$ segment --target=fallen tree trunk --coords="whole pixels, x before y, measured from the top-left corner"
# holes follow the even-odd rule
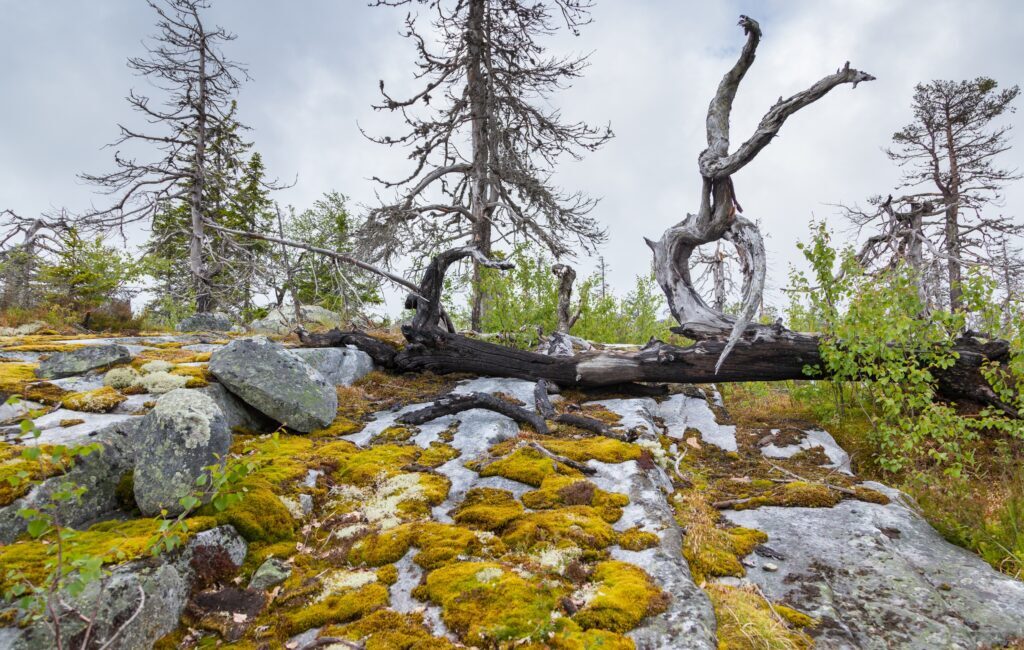
[[[429,371],[440,374],[460,372],[537,381],[543,379],[562,387],[600,388],[639,382],[664,383],[707,383],[798,380],[827,378],[819,347],[820,337],[776,328],[757,328],[738,342],[716,373],[716,364],[726,344],[725,340],[705,340],[683,348],[655,340],[638,351],[593,351],[566,357],[556,357],[498,345],[434,328],[418,329],[407,325],[403,331],[409,343],[399,350],[362,332],[333,330],[322,334],[304,334],[303,344],[309,346],[353,345],[365,351],[380,365],[396,371]],[[984,341],[965,335],[953,347],[959,358],[949,369],[933,369],[940,397],[951,400],[968,400],[1005,409],[980,372],[985,361],[1001,362],[1008,358],[1009,347],[1006,341]],[[388,347],[382,355],[381,345]]]

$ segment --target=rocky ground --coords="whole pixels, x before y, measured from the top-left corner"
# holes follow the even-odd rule
[[[712,387],[683,387],[659,398],[566,392],[553,398],[557,411],[585,415],[610,425],[614,436],[599,436],[560,422],[543,435],[496,412],[476,409],[410,427],[399,419],[449,393],[483,392],[533,410],[535,384],[516,380],[383,374],[359,351],[344,349],[287,350],[280,343],[214,333],[95,338],[14,332],[0,339],[0,392],[23,394],[28,402],[0,408],[0,479],[24,471],[41,483],[30,490],[0,481],[0,562],[4,589],[20,579],[44,580],[48,547],[28,537],[17,509],[45,504],[67,469],[22,460],[22,446],[98,443],[102,450],[80,460],[66,475],[89,488],[81,502],[61,515],[79,530],[70,551],[104,557],[110,573],[68,601],[93,619],[92,640],[110,647],[367,648],[525,647],[530,648],[998,648],[1024,636],[1024,584],[996,572],[972,553],[946,543],[899,492],[851,476],[849,457],[826,432],[799,421],[760,430],[734,426]],[[218,457],[251,470],[237,486],[246,496],[222,509],[210,502],[189,513],[182,547],[154,559],[145,552],[163,514],[175,516],[197,479]],[[0,648],[52,648],[53,636],[44,625],[28,625],[10,608],[0,618]],[[42,433],[38,439],[22,440],[19,422],[32,409]],[[86,624],[69,616],[63,635],[81,642]]]

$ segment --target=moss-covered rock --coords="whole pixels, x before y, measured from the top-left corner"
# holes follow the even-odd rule
[[[629,563],[618,561],[605,561],[597,565],[591,578],[593,593],[573,618],[583,628],[599,628],[616,632],[626,632],[638,625],[643,618],[663,612],[667,605],[668,598],[642,569]]]
[[[609,492],[599,489],[591,482],[579,476],[550,475],[543,480],[539,489],[527,492],[522,497],[524,505],[534,510],[551,509],[566,506],[591,506],[599,512],[602,518],[611,523],[618,521],[622,514],[622,510],[629,502],[629,497],[623,494]]]
[[[442,608],[442,620],[467,644],[489,647],[522,639],[543,639],[552,625],[551,613],[555,608],[562,590],[539,581],[528,580],[500,564],[491,562],[461,562],[436,569],[428,574],[422,592],[429,600]]]
[[[519,503],[510,491],[492,488],[482,487],[470,489],[454,514],[454,520],[460,524],[491,531],[497,531],[524,512],[523,505]]]
[[[97,389],[72,393],[62,398],[62,405],[67,409],[86,412],[99,413],[105,413],[112,410],[125,401],[126,397],[112,387],[106,386]]]
[[[532,447],[527,446],[516,449],[507,455],[494,461],[473,462],[468,464],[470,468],[479,471],[481,476],[500,476],[536,487],[540,487],[544,479],[553,474],[561,474],[578,476],[579,472],[556,461]]]
[[[510,523],[502,535],[503,541],[510,547],[524,550],[528,550],[539,544],[569,542],[588,549],[603,549],[616,542],[616,532],[597,510],[588,506],[573,506],[550,510],[528,513]]]

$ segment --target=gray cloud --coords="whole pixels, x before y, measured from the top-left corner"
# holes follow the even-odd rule
[[[782,286],[790,263],[800,263],[795,241],[806,237],[811,214],[842,227],[828,203],[857,201],[892,189],[899,175],[882,151],[892,133],[909,120],[912,86],[919,81],[989,75],[1006,85],[1021,83],[1024,47],[1018,34],[1024,11],[1016,0],[978,2],[887,0],[843,1],[706,2],[667,0],[598,0],[593,23],[579,37],[559,36],[551,41],[554,51],[594,52],[585,77],[555,99],[568,117],[611,123],[618,137],[601,151],[559,168],[558,181],[603,198],[594,215],[609,228],[610,241],[603,252],[611,266],[613,287],[626,291],[635,275],[648,270],[650,256],[641,236],[655,237],[697,205],[696,156],[703,147],[704,110],[723,72],[733,61],[743,40],[735,18],[745,12],[760,20],[765,34],[756,62],[741,87],[734,113],[733,140],[743,139],[778,96],[794,93],[848,61],[879,78],[854,90],[844,86],[790,120],[776,141],[734,179],[747,214],[760,220],[768,239],[771,285]],[[240,112],[274,176],[299,182],[277,198],[302,209],[327,190],[338,189],[360,204],[374,201],[372,175],[395,176],[406,170],[402,153],[370,144],[359,134],[358,125],[377,132],[399,127],[392,118],[372,111],[380,78],[397,90],[411,86],[411,48],[398,34],[404,11],[368,8],[363,0],[216,0],[209,18],[239,34],[228,55],[247,64],[253,77],[240,96]],[[120,0],[0,0],[0,89],[0,205],[28,215],[62,205],[74,211],[104,200],[75,178],[76,172],[109,170],[112,152],[101,147],[115,137],[117,121],[136,121],[123,98],[129,89],[146,87],[125,68],[125,58],[142,53],[141,41],[152,31],[153,16],[143,2]],[[1005,214],[1024,214],[1024,190],[1019,183],[1006,191]],[[1024,168],[1024,147],[1015,133],[1016,148],[1002,158],[1006,166]],[[592,260],[577,260],[583,271],[592,268]]]

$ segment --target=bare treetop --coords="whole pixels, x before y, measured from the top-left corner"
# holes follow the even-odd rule
[[[726,358],[751,321],[760,303],[765,281],[766,263],[763,240],[756,223],[742,216],[731,176],[753,160],[759,152],[773,140],[788,117],[822,97],[837,86],[874,80],[873,76],[850,67],[849,62],[803,91],[786,99],[780,98],[762,118],[755,132],[730,154],[730,117],[738,86],[753,63],[762,34],[759,24],[749,16],[740,16],[739,24],[744,30],[746,41],[736,63],[723,77],[709,106],[706,125],[708,147],[697,157],[702,181],[700,210],[667,230],[659,241],[646,240],[653,252],[656,277],[666,294],[670,309],[687,335],[698,339],[729,331],[728,341],[719,359],[719,365]],[[698,246],[722,239],[731,241],[736,248],[743,272],[742,308],[736,318],[708,306],[693,286],[690,270],[691,255]]]
[[[603,145],[611,136],[611,129],[565,120],[558,109],[549,107],[550,96],[581,75],[587,58],[551,56],[539,40],[562,26],[574,31],[589,22],[590,2],[575,0],[528,1],[520,0],[378,0],[377,6],[421,5],[430,12],[433,36],[424,35],[415,15],[407,15],[404,35],[414,43],[420,90],[407,97],[394,97],[381,81],[382,102],[374,108],[399,113],[407,126],[404,135],[371,137],[374,142],[406,148],[413,167],[408,175],[394,180],[375,179],[396,193],[395,198],[373,211],[360,245],[365,256],[389,262],[401,251],[412,251],[419,259],[454,243],[467,240],[488,255],[494,241],[535,241],[558,257],[570,253],[575,245],[590,250],[604,239],[604,229],[588,215],[596,202],[580,192],[563,191],[550,180],[557,161],[564,156],[576,158]],[[479,300],[475,300],[474,316],[479,316]]]

